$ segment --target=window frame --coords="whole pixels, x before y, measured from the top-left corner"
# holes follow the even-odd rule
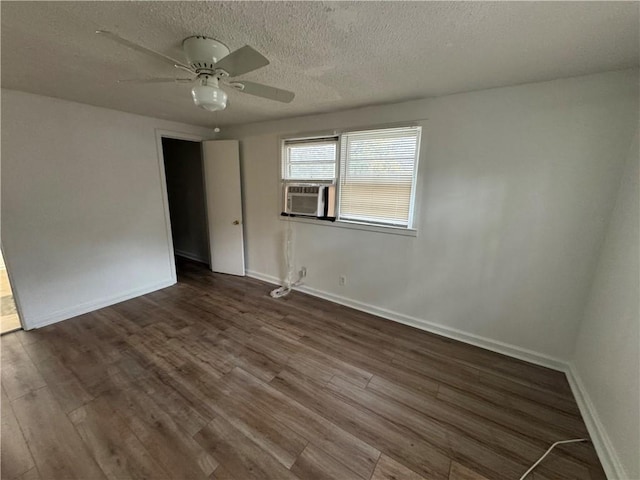
[[[330,181],[324,180],[310,180],[314,183],[323,184],[336,184],[336,220],[332,222],[313,218],[279,216],[279,220],[295,221],[301,223],[384,233],[413,237],[417,236],[416,216],[417,212],[416,204],[419,198],[418,185],[418,178],[420,174],[420,159],[422,152],[422,138],[424,127],[420,122],[403,123],[374,126],[344,128],[340,130],[325,131],[305,134],[287,134],[278,136],[280,156],[280,163],[278,169],[278,180],[280,188],[279,195],[280,212],[284,211],[284,199],[282,193],[282,187],[288,183],[298,183],[302,180],[291,180],[283,178],[285,173],[286,143],[293,141],[302,143],[306,140],[310,141],[324,139],[337,138],[336,171],[334,179]],[[407,227],[396,225],[340,219],[340,190],[342,163],[342,141],[344,134],[359,132],[394,129],[395,128],[417,128],[418,132],[416,144],[416,154],[414,172],[412,177],[411,194],[409,209],[409,221]]]
[[[341,143],[340,142],[340,135],[331,135],[308,138],[287,138],[281,140],[280,182],[285,183],[298,183],[306,181],[321,184],[330,184],[334,182],[338,175]],[[302,179],[292,179],[284,178],[287,167],[287,158],[288,160],[287,146],[293,143],[297,144],[314,143],[332,143],[335,138],[336,150],[334,176],[334,180],[320,179],[312,179],[308,178]]]

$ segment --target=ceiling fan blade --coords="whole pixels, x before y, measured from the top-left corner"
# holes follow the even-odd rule
[[[263,67],[269,64],[269,60],[250,46],[247,45],[234,51],[220,60],[215,64],[215,68],[224,70],[232,77],[238,76]]]
[[[174,64],[175,69],[179,69],[192,74],[195,75],[195,70],[189,67],[185,67],[184,65],[176,64]]]
[[[138,44],[124,38],[112,32],[104,30],[97,30],[95,33],[99,35],[104,36],[116,42],[135,50],[168,62],[179,67],[188,69],[190,71],[194,71],[182,62]]]
[[[124,79],[116,81],[119,83],[145,84],[150,83],[191,83],[195,79],[183,78],[150,78],[146,79]]]
[[[248,81],[231,82],[229,85],[244,93],[245,93],[285,103],[289,103],[294,99],[295,95],[293,92],[265,85]]]

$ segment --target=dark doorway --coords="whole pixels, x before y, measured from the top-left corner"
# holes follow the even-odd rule
[[[209,265],[210,259],[204,184],[203,165],[200,142],[181,140],[162,137],[162,143],[171,227],[174,251],[175,255],[197,261]]]

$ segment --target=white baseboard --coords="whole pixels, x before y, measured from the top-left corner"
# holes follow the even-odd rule
[[[42,327],[65,320],[131,299],[164,288],[169,287],[177,282],[171,279],[138,289],[133,290],[114,296],[73,306],[71,308],[60,310],[38,318],[23,320],[23,326],[25,330],[29,330]]]
[[[566,371],[566,363],[562,360],[513,345],[473,334],[422,319],[385,309],[302,285],[293,289],[327,300],[387,319],[469,344],[512,357],[559,371]],[[246,275],[273,284],[280,284],[281,280],[273,276],[254,271],[247,270]]]
[[[583,383],[576,369],[574,364],[570,362],[566,367],[566,375],[575,398],[590,436],[606,475],[609,480],[621,480],[629,478],[616,452],[603,424],[602,423]]]
[[[180,250],[174,250],[174,255],[179,256],[192,260],[202,263],[209,264],[209,259],[202,259],[202,258],[192,254],[191,253]]]

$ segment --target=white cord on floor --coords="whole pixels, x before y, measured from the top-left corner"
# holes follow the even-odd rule
[[[588,441],[588,439],[583,438],[577,439],[564,440],[553,443],[541,457],[521,476],[519,480],[524,480],[527,475],[533,471],[542,461],[552,450],[552,449],[558,445],[563,444],[575,443]]]
[[[302,279],[300,275],[294,283],[293,278],[294,273],[293,248],[293,244],[294,242],[292,225],[290,219],[287,219],[287,227],[284,244],[284,250],[287,273],[284,283],[285,284],[270,292],[270,296],[274,298],[280,298],[289,294],[292,288],[300,285]]]

